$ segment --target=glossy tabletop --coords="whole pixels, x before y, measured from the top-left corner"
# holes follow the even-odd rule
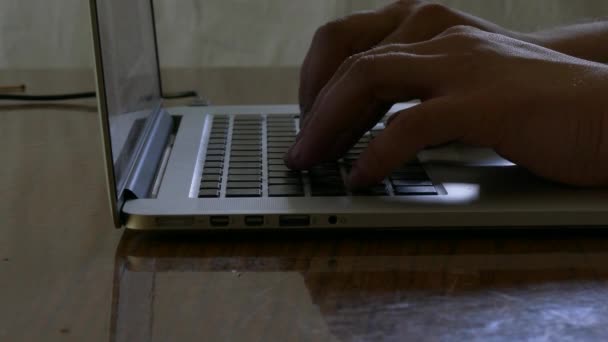
[[[608,235],[600,231],[546,231],[486,232],[481,231],[396,233],[387,231],[357,232],[254,234],[135,234],[113,229],[106,198],[95,102],[89,100],[51,106],[0,103],[0,341],[467,341],[565,341],[608,340]],[[164,74],[169,90],[199,89],[217,103],[286,103],[295,101],[297,73],[296,69],[261,69],[248,71],[228,69],[224,70],[171,70]],[[88,70],[40,71],[0,71],[0,85],[26,82],[33,92],[93,89],[92,75]],[[262,90],[249,85],[259,77],[268,80]]]

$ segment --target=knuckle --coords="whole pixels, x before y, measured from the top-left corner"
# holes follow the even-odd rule
[[[357,63],[357,61],[366,55],[365,53],[358,53],[348,57],[345,62],[344,62],[347,67],[351,67]]]
[[[446,35],[459,35],[468,36],[476,33],[479,30],[474,27],[467,25],[457,25],[447,28],[443,33]]]
[[[366,55],[361,56],[355,60],[352,66],[352,71],[355,77],[360,80],[364,80],[367,82],[373,81],[375,73],[375,69],[377,60],[376,56],[372,55]]]
[[[397,43],[392,43],[388,44],[377,46],[369,50],[368,54],[381,55],[387,53],[399,51],[405,47],[406,46],[405,44]]]
[[[472,26],[466,25],[458,25],[449,27],[439,35],[445,37],[449,37],[460,40],[473,40],[479,36],[479,29]]]
[[[314,36],[314,40],[320,41],[321,40],[326,41],[324,40],[335,41],[340,40],[344,34],[346,19],[342,18],[334,21],[329,22],[325,24],[318,28]]]
[[[456,42],[460,45],[471,49],[477,46],[482,42],[486,40],[488,33],[474,27],[465,25],[459,25],[448,28],[439,36],[449,39],[451,39],[455,44]]]
[[[420,20],[436,20],[451,16],[453,13],[451,9],[443,4],[436,3],[420,2],[412,15]]]

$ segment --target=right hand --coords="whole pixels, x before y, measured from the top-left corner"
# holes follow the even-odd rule
[[[324,25],[316,33],[309,51],[302,66],[299,97],[303,122],[307,121],[307,115],[319,95],[344,61],[354,55],[382,45],[398,44],[407,44],[426,41],[435,37],[451,27],[464,25],[522,40],[527,40],[521,34],[507,30],[484,20],[441,5],[420,0],[401,0],[379,10],[355,14]]]
[[[463,26],[450,28],[433,39],[413,44],[394,44],[378,47],[350,58],[344,62],[315,103],[308,122],[301,130],[295,144],[287,155],[288,166],[293,169],[305,170],[325,161],[334,160],[348,151],[385,113],[382,109],[395,103],[416,99],[422,99],[421,105],[394,114],[385,130],[374,139],[355,164],[351,174],[350,185],[356,187],[374,184],[383,179],[399,166],[413,159],[423,148],[455,141],[493,149],[503,157],[546,179],[577,186],[608,186],[608,97],[608,67],[498,34]]]

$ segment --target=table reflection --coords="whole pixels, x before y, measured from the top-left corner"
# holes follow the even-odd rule
[[[608,253],[604,252],[608,243],[604,237],[575,238],[568,236],[553,237],[516,235],[495,237],[488,235],[465,239],[454,233],[416,234],[386,233],[331,236],[283,235],[251,235],[232,238],[211,235],[125,234],[116,253],[112,314],[111,341],[238,341],[242,340],[285,341],[466,340],[505,340],[606,339],[608,319]]]

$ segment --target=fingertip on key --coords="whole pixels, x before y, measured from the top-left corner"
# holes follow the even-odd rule
[[[297,141],[288,151],[284,156],[283,159],[287,167],[293,170],[297,170],[301,169],[301,152],[300,141]]]
[[[366,177],[364,172],[356,163],[351,170],[351,171],[348,177],[347,184],[347,185],[350,189],[351,190],[355,190],[363,186],[364,186]]]

